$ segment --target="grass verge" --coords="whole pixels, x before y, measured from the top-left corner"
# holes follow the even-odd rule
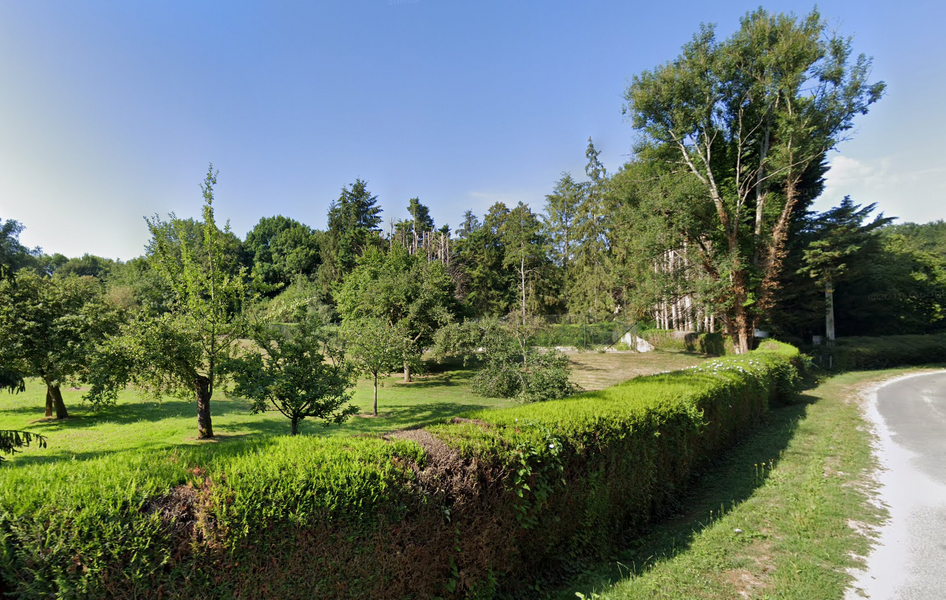
[[[674,517],[653,528],[607,564],[581,576],[554,596],[560,600],[582,597],[598,600],[621,600],[641,598],[702,599],[760,598],[800,600],[842,598],[850,579],[848,570],[857,566],[856,557],[868,553],[870,541],[865,532],[880,522],[884,514],[869,502],[874,462],[871,452],[871,434],[861,414],[859,394],[877,382],[910,371],[903,369],[868,373],[860,372],[839,375],[802,394],[793,405],[775,407],[767,414],[765,424],[694,481]]]

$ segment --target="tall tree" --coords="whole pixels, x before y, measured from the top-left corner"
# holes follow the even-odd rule
[[[118,328],[119,315],[104,301],[101,284],[93,278],[65,277],[46,278],[24,269],[14,277],[0,281],[0,362],[0,366],[21,377],[39,377],[46,386],[46,417],[52,416],[54,411],[57,419],[68,419],[68,412],[62,397],[61,386],[67,383],[84,379],[86,375],[87,358],[96,344]]]
[[[469,212],[467,222],[463,227],[469,226],[454,245],[454,259],[452,263],[460,272],[459,295],[468,313],[472,316],[505,316],[516,304],[516,273],[506,264],[506,248],[503,241],[502,232],[510,211],[503,202],[497,202],[491,207],[482,224]]]
[[[503,265],[514,269],[517,275],[517,282],[519,301],[519,315],[524,322],[528,313],[527,300],[530,296],[534,307],[536,303],[533,282],[536,273],[546,258],[545,238],[542,234],[542,226],[537,215],[525,204],[521,202],[508,213],[501,227],[500,232],[506,250]]]
[[[594,318],[603,318],[614,311],[615,306],[611,292],[609,269],[611,246],[609,235],[610,211],[607,202],[607,172],[599,158],[600,154],[589,137],[586,153],[588,161],[585,170],[589,180],[583,184],[575,222],[575,242],[574,274],[569,295],[569,313],[590,315]]]
[[[873,204],[863,207],[853,203],[849,196],[845,196],[840,205],[821,214],[814,222],[811,233],[813,238],[803,252],[804,267],[799,271],[816,280],[825,293],[825,327],[827,343],[832,344],[835,339],[834,293],[836,285],[848,271],[849,263],[857,253],[867,246],[876,230],[890,223],[893,219],[879,215],[869,223],[864,222],[877,205]]]
[[[220,364],[229,358],[244,331],[241,311],[245,293],[242,270],[235,271],[225,252],[229,231],[229,224],[222,230],[216,225],[213,203],[217,174],[211,164],[201,188],[204,202],[200,242],[186,243],[188,223],[172,216],[169,222],[156,217],[147,220],[152,235],[150,260],[154,269],[173,291],[173,301],[168,312],[155,316],[143,315],[126,325],[121,335],[111,340],[96,354],[93,385],[87,397],[94,402],[111,402],[128,381],[132,381],[157,393],[183,393],[188,390],[196,394],[198,418],[198,439],[214,437],[210,404],[218,378]]]
[[[31,250],[23,246],[19,241],[19,234],[24,230],[24,226],[16,220],[6,220],[0,219],[0,279],[10,276],[23,267],[32,266],[35,258],[39,253],[39,249]]]
[[[366,182],[359,178],[349,187],[343,187],[339,198],[331,204],[328,214],[328,232],[333,241],[332,247],[334,251],[334,256],[324,256],[323,261],[332,265],[336,272],[335,281],[353,270],[357,262],[357,258],[370,246],[371,236],[380,231],[378,227],[382,220],[381,209],[377,204],[377,198],[368,191]]]
[[[625,94],[625,110],[642,136],[638,152],[652,160],[667,161],[696,181],[703,192],[686,211],[705,222],[700,235],[685,237],[708,276],[718,284],[714,301],[739,353],[749,350],[755,326],[772,303],[793,217],[814,199],[804,181],[822,166],[826,153],[844,139],[856,116],[865,112],[884,92],[884,83],[868,83],[871,61],[862,55],[851,62],[851,40],[829,32],[817,10],[802,18],[758,10],[743,17],[739,31],[723,42],[717,40],[712,26],[704,26],[674,61],[634,77]]]
[[[545,224],[549,239],[551,258],[561,269],[562,275],[562,283],[566,306],[573,279],[572,273],[576,241],[576,223],[580,214],[579,210],[583,197],[583,187],[573,179],[570,173],[563,173],[552,193],[546,196],[545,214],[546,214]]]

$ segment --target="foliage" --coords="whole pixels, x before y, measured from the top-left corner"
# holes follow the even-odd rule
[[[217,174],[211,164],[201,187],[204,199],[203,220],[196,228],[192,222],[178,219],[172,215],[168,222],[156,216],[147,220],[152,236],[149,246],[151,266],[173,293],[173,301],[168,312],[156,316],[144,314],[124,326],[120,335],[104,344],[93,357],[92,388],[86,397],[95,404],[114,402],[118,392],[130,381],[144,386],[157,393],[196,393],[198,409],[198,438],[213,438],[210,404],[220,364],[230,357],[244,327],[241,312],[245,294],[243,270],[228,252],[229,226],[219,230],[215,222],[213,204]]]
[[[0,346],[0,365],[22,377],[37,377],[43,380],[47,388],[46,416],[52,416],[54,406],[57,419],[68,418],[68,412],[63,402],[60,387],[64,384],[88,378],[87,358],[96,344],[117,329],[121,315],[105,302],[100,284],[93,278],[65,277],[44,277],[22,269],[15,277],[0,281],[0,339],[5,340]]]
[[[454,294],[454,283],[440,262],[428,262],[420,255],[413,255],[400,245],[396,245],[387,253],[371,249],[358,260],[358,266],[345,280],[335,294],[337,309],[344,323],[367,318],[381,319],[404,334],[408,356],[417,359],[425,347],[432,343],[434,331],[452,321],[457,310]],[[409,370],[404,373],[409,379]]]
[[[22,268],[34,266],[36,256],[40,253],[39,249],[30,250],[22,245],[19,241],[19,234],[24,230],[24,226],[16,220],[7,219],[7,220],[0,219],[0,279],[7,278]]]
[[[322,419],[325,425],[340,424],[357,411],[357,407],[350,406],[351,369],[343,360],[340,352],[314,319],[304,319],[293,332],[288,334],[263,324],[257,325],[252,332],[252,338],[258,349],[230,360],[222,367],[233,375],[235,395],[252,400],[254,412],[264,412],[270,404],[291,421],[291,435],[297,435],[300,421],[306,418]]]
[[[373,378],[374,395],[373,414],[378,417],[377,407],[379,376],[397,369],[405,364],[405,360],[411,360],[407,334],[383,319],[366,317],[358,319],[350,319],[343,326],[342,334],[345,344],[346,359],[350,360],[357,371]]]
[[[436,353],[440,356],[458,355],[462,357],[465,363],[476,361],[481,365],[471,383],[471,389],[474,393],[488,397],[515,397],[523,401],[530,402],[561,398],[576,393],[579,389],[569,381],[570,367],[567,357],[553,350],[540,351],[530,345],[537,329],[537,323],[530,321],[523,323],[520,319],[505,323],[495,319],[483,319],[478,321],[467,321],[461,324],[453,324],[440,330],[436,337]]]
[[[247,235],[244,244],[252,259],[252,275],[258,288],[268,296],[273,296],[294,280],[300,277],[310,278],[315,276],[322,261],[322,238],[324,234],[292,219],[280,215],[262,218]]]
[[[378,226],[381,222],[381,208],[377,206],[377,197],[372,195],[367,188],[367,182],[357,178],[350,187],[343,187],[339,198],[330,205],[328,216],[328,230],[327,234],[331,241],[331,245],[327,255],[322,257],[328,268],[334,271],[333,281],[337,282],[355,268],[358,258],[370,245],[374,235],[379,232]]]
[[[683,212],[677,221],[690,220],[696,227],[677,227],[695,266],[714,284],[710,302],[718,309],[739,353],[747,351],[758,320],[771,306],[792,221],[820,191],[823,160],[828,150],[836,146],[853,126],[854,117],[865,112],[883,94],[884,83],[868,83],[870,60],[862,55],[850,63],[851,41],[826,32],[827,26],[816,10],[802,18],[758,10],[743,17],[740,29],[726,41],[717,41],[713,27],[704,26],[675,61],[634,77],[626,93],[626,110],[642,135],[639,157],[664,164],[675,186],[692,186],[700,192],[690,194],[691,201],[677,205]]]
[[[385,440],[377,438],[324,439],[305,436],[184,447],[172,452],[107,453],[81,462],[63,461],[0,471],[0,490],[23,490],[16,494],[0,494],[0,579],[19,597],[300,597],[341,598],[468,597],[485,588],[517,595],[552,571],[608,555],[617,541],[667,507],[692,473],[758,420],[795,352],[776,346],[776,350],[723,359],[711,368],[640,378],[606,391],[506,410],[468,414],[477,422],[445,423]],[[304,569],[294,570],[300,556],[306,557]],[[409,439],[427,440],[422,447]]]
[[[879,337],[870,337],[858,336],[837,338],[836,345],[830,348],[814,348],[812,353],[821,367],[830,367],[835,370],[861,370],[882,369],[902,366],[932,364],[946,362],[946,333],[926,335],[898,335]]]
[[[458,232],[462,236],[454,244],[454,264],[459,273],[458,294],[467,313],[473,316],[499,317],[508,314],[516,304],[516,273],[508,268],[506,262],[506,247],[501,233],[510,210],[503,203],[498,202],[491,206],[482,223],[468,210],[466,219]]]
[[[0,430],[0,464],[4,461],[2,454],[13,454],[20,448],[28,446],[32,443],[36,443],[38,447],[43,448],[47,447],[47,440],[44,436],[26,431],[10,430]]]

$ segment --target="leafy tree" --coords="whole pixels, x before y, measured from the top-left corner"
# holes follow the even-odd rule
[[[370,194],[367,188],[367,183],[359,178],[349,187],[343,187],[339,198],[331,204],[328,214],[328,233],[332,242],[328,247],[332,251],[329,256],[323,256],[323,261],[329,264],[336,273],[333,280],[337,281],[354,269],[358,258],[369,246],[373,235],[381,230],[377,227],[381,222],[381,208],[377,206],[377,197]]]
[[[612,209],[608,204],[607,190],[608,180],[606,170],[599,159],[600,151],[595,149],[593,142],[589,137],[586,153],[588,161],[585,170],[589,180],[581,186],[580,199],[574,224],[574,252],[572,285],[568,295],[569,312],[573,314],[588,314],[595,318],[603,318],[613,313],[615,306],[611,293],[610,260],[611,249],[610,230]]]
[[[253,329],[252,338],[259,349],[228,361],[225,368],[232,373],[235,384],[233,391],[235,395],[250,399],[253,403],[253,412],[264,412],[270,404],[291,421],[291,435],[297,435],[300,422],[306,418],[320,418],[325,426],[342,423],[359,409],[350,405],[352,381],[351,370],[313,318],[303,320],[293,332],[285,333],[262,323]]]
[[[517,277],[520,305],[519,309],[521,318],[525,321],[527,314],[527,296],[534,296],[533,281],[535,274],[546,260],[545,239],[542,233],[542,225],[538,218],[527,205],[519,202],[517,206],[509,212],[500,228],[500,232],[505,251],[503,267],[514,267]]]
[[[94,277],[101,280],[105,280],[118,263],[118,261],[88,254],[84,254],[81,258],[70,258],[55,269],[55,274],[65,276],[74,275],[82,277],[85,276]]]
[[[14,277],[0,281],[0,361],[7,371],[4,383],[5,388],[18,377],[39,377],[46,386],[46,417],[52,416],[54,408],[57,419],[69,418],[60,387],[67,382],[77,381],[86,377],[87,357],[97,343],[107,335],[117,329],[119,316],[104,300],[100,284],[92,278],[64,277],[47,278],[26,270],[22,270]]]
[[[386,322],[390,327],[399,329],[406,336],[407,358],[404,363],[404,379],[409,382],[411,364],[419,358],[424,348],[430,345],[434,331],[453,320],[456,310],[453,282],[441,262],[427,262],[422,256],[409,254],[405,248],[396,244],[388,254],[372,249],[359,259],[357,267],[345,280],[336,293],[337,309],[345,324],[365,318],[377,318]]]
[[[879,215],[870,223],[863,223],[877,205],[871,204],[865,207],[853,204],[849,196],[845,196],[840,205],[821,214],[814,222],[812,234],[814,238],[803,252],[804,265],[800,272],[808,275],[819,283],[825,294],[825,311],[826,337],[829,344],[835,340],[835,321],[833,297],[835,286],[845,274],[854,255],[867,246],[876,230],[890,223],[892,219]]]
[[[851,63],[851,40],[826,32],[826,25],[816,10],[801,19],[760,9],[743,17],[739,31],[723,42],[717,40],[712,26],[704,26],[675,61],[634,77],[625,94],[626,110],[642,137],[637,153],[646,159],[667,162],[670,170],[683,170],[703,192],[683,208],[702,223],[698,237],[684,236],[705,274],[717,284],[713,300],[738,352],[748,351],[756,324],[773,302],[793,216],[806,208],[818,186],[806,185],[806,179],[819,175],[826,153],[844,139],[856,115],[865,113],[884,91],[884,83],[868,83],[871,61],[862,54]]]
[[[346,355],[354,364],[358,371],[373,378],[374,399],[373,414],[378,416],[378,381],[381,374],[389,373],[404,365],[405,359],[407,334],[380,318],[361,318],[347,321],[343,327]]]
[[[887,236],[897,235],[901,236],[905,244],[912,249],[929,254],[946,262],[946,221],[941,219],[923,224],[918,224],[909,222],[889,226],[884,228],[882,233]]]
[[[203,237],[199,242],[189,238],[190,224],[171,215],[170,222],[155,217],[147,220],[152,235],[150,260],[153,268],[173,291],[173,301],[168,312],[156,316],[143,315],[127,324],[120,335],[110,340],[94,354],[93,387],[86,397],[94,403],[111,402],[129,381],[157,393],[196,393],[198,413],[198,439],[213,438],[210,402],[218,379],[220,365],[229,358],[244,329],[241,311],[245,292],[242,270],[234,272],[235,263],[226,254],[229,227],[220,230],[215,222],[213,204],[217,174],[211,166],[201,187],[204,199],[203,220],[199,229]]]
[[[504,203],[496,202],[485,216],[483,225],[479,225],[475,216],[470,213],[466,224],[470,226],[469,232],[461,237],[454,245],[454,263],[461,273],[458,291],[468,313],[475,316],[505,316],[516,304],[516,274],[506,265],[506,250],[502,234],[510,211]]]
[[[566,302],[569,287],[573,279],[572,272],[576,241],[576,222],[579,217],[579,208],[583,199],[583,186],[574,180],[570,173],[563,173],[552,193],[546,196],[546,204],[545,208],[546,218],[545,222],[551,246],[551,255],[554,262],[562,269],[565,286]]]
[[[268,296],[273,296],[299,276],[313,277],[321,264],[322,240],[322,233],[292,219],[280,215],[272,217],[264,217],[247,235],[244,244],[252,259],[252,275],[260,290]]]
[[[17,221],[0,219],[0,279],[11,276],[21,268],[33,266],[36,257],[39,253],[39,249],[30,250],[22,245],[19,241],[19,234],[24,230],[24,226]]]

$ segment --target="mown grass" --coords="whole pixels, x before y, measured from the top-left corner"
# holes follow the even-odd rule
[[[0,429],[29,430],[49,437],[49,445],[46,449],[26,448],[9,458],[8,466],[97,457],[105,452],[155,451],[185,446],[242,444],[248,440],[287,435],[290,428],[289,421],[275,410],[253,415],[248,401],[229,397],[221,390],[215,391],[211,406],[216,439],[200,442],[196,438],[196,403],[193,397],[165,397],[159,402],[131,388],[122,393],[117,404],[94,412],[81,398],[85,390],[64,388],[62,393],[71,418],[63,422],[44,418],[45,388],[38,380],[29,380],[25,394],[0,393]],[[360,378],[354,391],[353,402],[361,412],[342,425],[323,426],[320,421],[308,419],[301,424],[300,433],[304,435],[333,436],[380,434],[444,420],[466,412],[514,406],[514,400],[479,397],[470,392],[469,381],[473,374],[471,370],[431,365],[429,373],[415,377],[411,383],[403,383],[401,374],[393,374],[383,379],[379,394],[379,417],[372,416],[373,389],[369,380]],[[610,354],[587,353],[573,355],[573,377],[580,382],[604,372],[618,373],[625,379],[638,375],[679,368],[700,361],[698,357],[668,353],[636,354],[632,353]]]
[[[581,597],[599,600],[626,600],[642,598],[721,600],[735,598],[784,599],[800,600],[841,598],[851,578],[847,570],[857,566],[856,556],[866,555],[870,542],[863,532],[879,522],[883,514],[869,502],[874,462],[871,452],[871,435],[861,414],[858,394],[874,383],[907,371],[902,369],[867,373],[849,373],[836,376],[802,394],[795,404],[771,408],[762,426],[700,475],[692,485],[673,518],[654,527],[606,564],[578,578],[555,596],[561,600]]]

